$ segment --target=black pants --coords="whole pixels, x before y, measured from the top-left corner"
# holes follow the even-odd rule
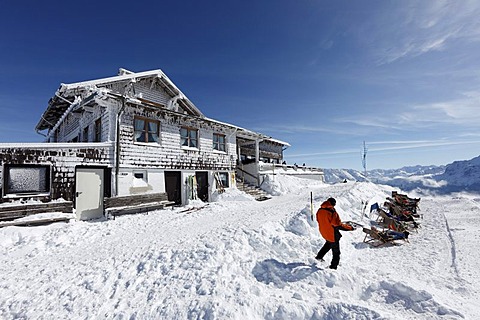
[[[319,259],[323,259],[323,258],[328,252],[328,251],[332,250],[332,254],[333,256],[331,261],[330,268],[336,269],[339,263],[340,259],[340,253],[341,255],[339,241],[338,239],[337,241],[333,242],[326,241],[326,242],[317,254],[316,258]]]

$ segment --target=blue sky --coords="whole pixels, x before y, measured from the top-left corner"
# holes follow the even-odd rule
[[[329,168],[348,168],[362,170],[362,147],[365,140],[368,149],[367,168],[397,168],[408,165],[440,165],[473,158],[480,154],[480,1],[322,1],[318,0],[234,1],[13,1],[0,0],[0,142],[41,142],[42,138],[34,129],[50,98],[61,83],[70,83],[116,75],[119,67],[135,71],[162,69],[206,116],[267,134],[292,144],[285,152],[287,162]]]

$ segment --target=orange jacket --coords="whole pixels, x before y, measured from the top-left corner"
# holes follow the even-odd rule
[[[353,228],[349,225],[344,224],[342,223],[338,214],[333,206],[328,201],[324,201],[316,214],[317,221],[319,226],[319,230],[321,234],[324,239],[330,242],[335,242],[335,227],[339,227],[344,230],[352,230]]]

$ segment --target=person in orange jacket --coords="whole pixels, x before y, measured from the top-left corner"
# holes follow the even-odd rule
[[[341,237],[340,230],[350,231],[355,229],[349,224],[342,223],[338,214],[335,209],[336,201],[334,198],[330,198],[323,202],[316,214],[316,218],[319,226],[319,230],[322,236],[326,241],[324,245],[316,255],[316,259],[323,261],[323,257],[331,250],[333,255],[329,269],[337,269],[340,259],[340,247],[339,242]]]

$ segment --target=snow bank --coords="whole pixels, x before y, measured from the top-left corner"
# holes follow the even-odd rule
[[[226,188],[224,192],[222,193],[218,193],[218,191],[215,191],[212,196],[212,201],[216,202],[229,201],[255,201],[254,197],[243,192],[236,188]]]
[[[267,175],[261,186],[261,188],[267,192],[272,195],[277,196],[288,194],[300,194],[305,192],[306,188],[325,187],[326,185],[320,181],[283,175]]]
[[[276,178],[268,184],[282,195],[263,202],[247,201],[233,190],[227,191],[207,206],[195,211],[177,208],[145,214],[121,216],[114,220],[99,222],[76,222],[31,228],[7,227],[0,230],[0,318],[125,319],[426,319],[474,319],[480,308],[478,301],[480,280],[474,271],[480,254],[472,244],[476,233],[467,227],[479,218],[480,197],[455,199],[438,197],[422,199],[421,205],[425,219],[419,232],[411,235],[410,242],[400,246],[373,248],[364,243],[361,230],[343,233],[341,262],[338,271],[327,269],[331,254],[327,254],[325,263],[317,263],[312,259],[324,243],[318,232],[318,227],[310,214],[328,197],[335,196],[340,214],[343,220],[355,219],[364,223],[370,222],[363,212],[365,204],[391,193],[389,188],[369,183],[344,183],[329,185],[294,178],[282,179]],[[455,218],[458,208],[466,203],[467,207],[460,219]],[[310,208],[310,192],[313,192],[314,208]],[[191,207],[201,207],[198,202]]]

